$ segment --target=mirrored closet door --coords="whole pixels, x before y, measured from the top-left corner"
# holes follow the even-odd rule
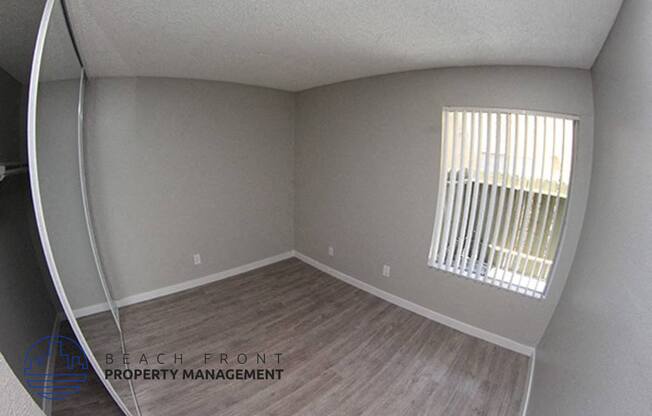
[[[66,17],[64,4],[59,0],[48,0],[45,9],[38,35],[30,85],[28,124],[28,137],[30,178],[40,238],[53,282],[65,311],[68,323],[93,368],[106,388],[123,412],[135,416],[139,414],[131,382],[103,376],[105,369],[125,369],[120,358],[125,351],[120,325],[119,313],[112,296],[110,286],[104,274],[94,235],[92,216],[86,190],[83,128],[85,76],[81,58],[71,34]],[[112,361],[107,359],[107,353],[117,358]]]

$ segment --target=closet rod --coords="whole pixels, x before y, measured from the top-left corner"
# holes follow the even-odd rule
[[[28,164],[24,163],[4,163],[0,165],[0,181],[4,180],[5,177],[19,174],[28,172],[27,171]]]

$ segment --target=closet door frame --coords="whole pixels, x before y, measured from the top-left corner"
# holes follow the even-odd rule
[[[78,124],[77,128],[78,138],[78,159],[83,212],[90,245],[96,270],[108,304],[112,315],[122,338],[122,332],[119,315],[119,311],[104,272],[103,266],[97,244],[87,191],[86,171],[84,137],[84,102],[86,78],[85,70],[82,64],[79,92],[78,113]]]

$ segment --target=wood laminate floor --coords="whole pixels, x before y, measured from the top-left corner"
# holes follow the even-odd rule
[[[121,416],[123,413],[106,390],[104,386],[94,371],[91,369],[82,373],[88,376],[88,381],[80,384],[80,389],[79,393],[69,396],[62,400],[56,400],[52,401],[52,408],[51,415],[56,416]],[[76,336],[67,321],[63,321],[60,325],[59,334],[77,340]],[[105,326],[98,321],[102,321],[106,318],[103,314],[99,314],[85,321],[95,325],[95,333]],[[55,362],[55,367],[57,370],[61,369],[65,372],[65,364],[59,358]],[[103,338],[100,335],[98,339]]]
[[[135,389],[143,416],[194,415],[246,416],[250,415],[371,416],[398,415],[475,415],[510,416],[519,414],[525,389],[528,358],[436,323],[348,285],[296,259],[290,259],[248,273],[183,292],[121,309],[125,340],[133,367],[156,369],[283,368],[282,380],[231,381],[217,380],[159,380],[135,382]],[[234,362],[237,353],[248,353],[249,360],[244,366]],[[255,353],[267,354],[267,364],[255,364]],[[148,365],[134,363],[143,353],[147,355]],[[228,354],[229,365],[219,362],[220,353]],[[183,364],[174,364],[173,354],[182,354]],[[274,353],[281,353],[280,364],[271,364]],[[157,353],[166,353],[160,365],[155,362]],[[204,364],[205,353],[214,355],[208,363]]]

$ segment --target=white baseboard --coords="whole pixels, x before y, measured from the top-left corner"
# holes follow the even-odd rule
[[[52,339],[59,335],[60,327],[62,321],[61,314],[56,313],[50,335]],[[48,353],[48,359],[46,365],[46,374],[53,374],[55,371],[55,364],[56,355],[50,350]],[[52,400],[47,398],[43,397],[41,404],[41,408],[45,414],[45,415],[50,416],[52,412]],[[52,347],[53,343],[50,343],[50,347]]]
[[[80,308],[74,310],[75,317],[80,318],[102,312],[108,311],[109,307],[107,303],[102,303]]]
[[[163,287],[158,289],[129,296],[115,301],[118,307],[127,306],[153,299],[172,294],[204,285],[221,280],[281,261],[293,257],[294,251],[288,251],[283,253],[213,274],[206,276],[189,280],[181,283]],[[108,304],[98,304],[76,309],[74,311],[75,316],[79,318],[108,310]]]
[[[293,251],[288,251],[283,253],[223,271],[177,284],[168,286],[150,291],[141,293],[123,298],[116,302],[119,307],[131,305],[193,288],[224,279],[265,266],[293,257]]]
[[[237,275],[293,257],[297,258],[328,274],[369,293],[396,305],[464,333],[484,340],[516,352],[530,357],[534,355],[535,348],[460,321],[417,304],[368,284],[339,271],[295,250],[283,253],[207,276],[126,297],[115,302],[120,307],[127,306],[190,289]],[[104,303],[76,309],[75,316],[80,317],[90,315],[108,310],[108,306]]]
[[[530,357],[529,367],[528,371],[527,384],[523,406],[522,411],[522,416],[526,416],[528,411],[529,402],[531,394],[534,374],[536,361],[536,349]]]
[[[297,251],[294,252],[295,257],[330,275],[382,299],[434,321],[450,327],[464,333],[530,357],[534,354],[535,348],[471,325],[434,311],[361,281],[322,263],[308,256]]]

